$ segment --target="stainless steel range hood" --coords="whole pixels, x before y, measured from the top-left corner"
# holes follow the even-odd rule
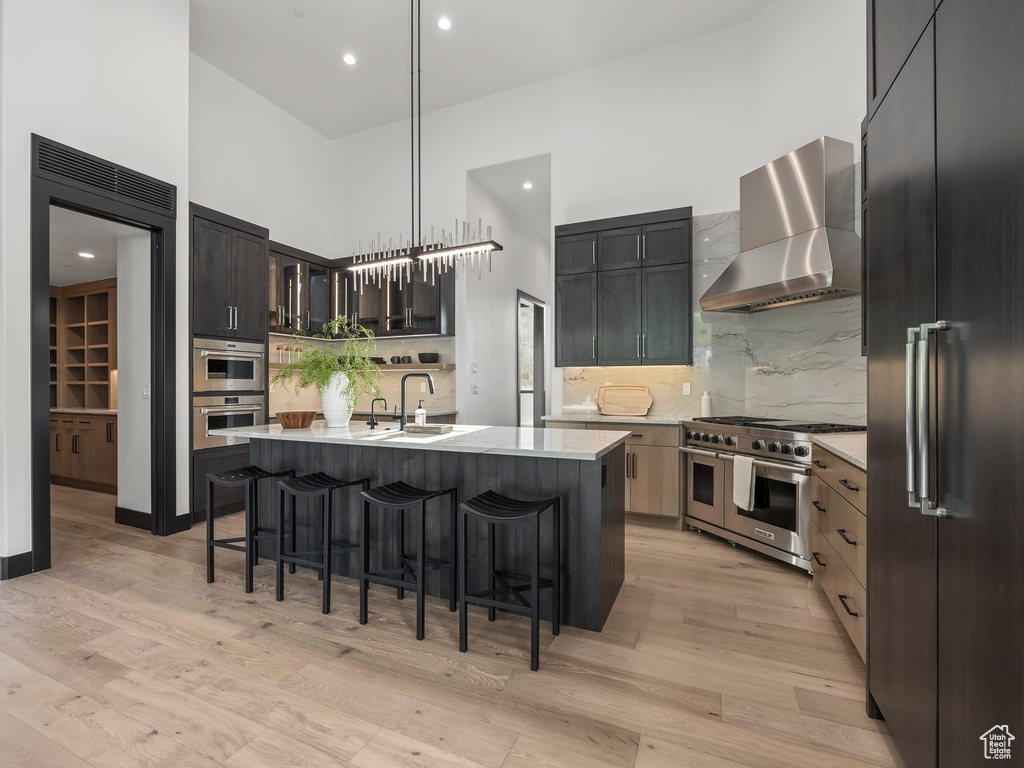
[[[861,244],[854,230],[854,176],[852,144],[824,136],[744,176],[740,179],[740,254],[699,300],[702,311],[753,312],[795,304],[852,295],[861,291]]]

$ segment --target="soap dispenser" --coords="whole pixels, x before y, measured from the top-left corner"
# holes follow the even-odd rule
[[[415,412],[415,425],[425,426],[427,422],[427,414],[423,404],[424,400],[420,400],[418,407]]]

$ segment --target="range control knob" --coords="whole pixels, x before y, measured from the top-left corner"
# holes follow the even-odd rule
[[[764,441],[760,440],[754,440],[752,443],[752,448],[755,450],[760,450],[764,449],[765,445]]]
[[[780,444],[777,442],[773,442],[768,445],[768,451],[772,453],[778,452],[780,449]]]
[[[709,434],[705,433],[701,436],[702,441],[707,442],[711,439],[710,438]]]
[[[781,447],[781,453],[786,456],[792,452],[792,446],[788,444],[783,444]]]
[[[794,449],[794,454],[798,457],[806,457],[809,453],[808,447],[802,446],[796,446]]]
[[[735,446],[737,443],[736,438],[731,436],[727,436],[724,440],[725,446]]]
[[[691,431],[687,431],[686,434],[686,439],[689,440],[694,438],[694,433]]]
[[[722,441],[722,437],[718,435],[713,435],[711,438],[711,442],[715,444],[717,444],[721,442]]]

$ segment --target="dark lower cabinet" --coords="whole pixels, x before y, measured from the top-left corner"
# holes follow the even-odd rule
[[[641,319],[642,315],[641,292],[642,269],[605,271],[598,274],[598,361],[600,365],[639,365],[641,361]]]
[[[867,592],[871,597],[868,633],[870,691],[887,721],[908,768],[934,767],[936,758],[936,583],[935,520],[908,506],[905,426],[907,328],[935,320],[935,152],[933,42],[931,33],[918,46],[870,123],[871,173],[870,210],[867,329],[871,343],[868,360],[868,537],[870,541]]]
[[[597,336],[598,330],[597,273],[588,274],[564,275],[556,277],[556,365],[560,367],[597,365]]]
[[[642,309],[641,344],[641,362],[645,365],[685,365],[692,361],[690,319],[691,274],[690,263],[642,269],[641,305]]]
[[[1021,297],[1024,293],[1024,99],[1020,98],[1024,74],[1024,5],[1017,0],[944,0],[870,120],[867,132],[871,155],[868,293],[868,574],[869,582],[868,681],[872,702],[883,715],[904,763],[912,768],[951,768],[1020,763],[1024,738],[1024,509],[1024,387],[1020,373],[1024,349]],[[909,410],[905,382],[926,373],[928,386],[912,387]],[[921,344],[921,323],[942,321],[940,329],[926,329],[928,345]],[[914,499],[923,497],[923,504],[908,503],[908,457]],[[874,11],[909,12],[875,0]]]
[[[206,478],[209,472],[221,472],[246,466],[249,462],[249,445],[242,445],[217,448],[212,448],[194,452],[192,464],[192,522],[205,521],[207,505],[207,485]],[[215,507],[214,516],[218,517],[244,509],[244,488],[224,488],[218,487],[215,492],[214,501]]]
[[[692,253],[691,209],[683,208],[556,227],[556,366],[579,366],[688,365],[692,363],[691,257]]]

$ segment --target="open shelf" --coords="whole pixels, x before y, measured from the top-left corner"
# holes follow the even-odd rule
[[[71,408],[109,408],[111,371],[116,368],[117,296],[115,279],[76,285],[50,288],[50,354],[51,406]]]

